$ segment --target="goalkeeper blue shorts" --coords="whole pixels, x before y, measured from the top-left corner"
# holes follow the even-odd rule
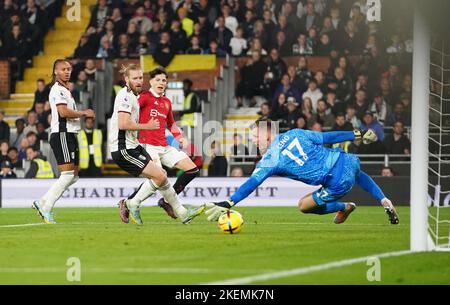
[[[351,191],[356,181],[356,177],[359,177],[360,163],[358,157],[352,154],[342,153],[338,160],[325,180],[321,188],[313,193],[313,200],[319,205],[321,205],[337,201]]]

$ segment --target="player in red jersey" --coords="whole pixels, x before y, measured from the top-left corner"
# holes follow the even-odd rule
[[[147,130],[139,132],[139,141],[143,146],[156,164],[170,168],[176,168],[184,172],[178,177],[173,187],[177,194],[181,193],[184,189],[199,173],[199,169],[193,162],[186,153],[168,145],[165,134],[166,130],[166,126],[173,135],[179,142],[181,148],[189,146],[189,142],[184,138],[181,131],[177,126],[173,117],[171,100],[164,96],[168,81],[168,76],[166,72],[163,68],[157,68],[150,72],[150,90],[141,93],[139,97],[140,113],[139,123],[147,123],[152,118],[159,120],[159,129],[153,130]],[[158,201],[158,205],[164,209],[171,218],[177,218],[171,206],[162,198]]]

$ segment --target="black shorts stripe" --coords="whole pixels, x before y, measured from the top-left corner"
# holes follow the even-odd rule
[[[119,167],[127,172],[133,176],[137,177],[141,175],[142,172],[147,165],[151,158],[149,154],[145,150],[142,146],[139,146],[134,149],[125,149],[117,151],[111,153],[113,159]]]
[[[79,150],[77,138],[75,133],[58,132],[56,133],[52,133],[50,137],[50,144],[53,152],[57,161],[57,164],[60,165],[72,163],[78,166],[79,162]]]

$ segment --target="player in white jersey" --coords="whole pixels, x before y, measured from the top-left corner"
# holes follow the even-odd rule
[[[129,223],[130,217],[133,223],[141,225],[143,224],[140,214],[142,200],[150,196],[158,190],[184,224],[188,223],[195,217],[201,214],[204,210],[204,206],[197,208],[186,208],[180,204],[175,191],[167,179],[166,172],[154,162],[144,148],[138,143],[138,131],[159,129],[159,121],[153,118],[144,124],[139,124],[139,111],[138,96],[142,90],[143,82],[143,71],[139,66],[132,64],[121,68],[124,75],[126,86],[119,91],[115,99],[113,114],[111,118],[111,127],[108,139],[112,157],[115,162],[124,170],[134,176],[142,176],[147,178],[137,191],[126,199],[119,202],[119,211],[122,222]]]
[[[82,111],[77,110],[75,101],[72,96],[68,88],[68,84],[72,70],[71,65],[67,60],[59,59],[54,62],[52,73],[53,85],[50,90],[49,99],[52,117],[51,126],[50,144],[57,161],[59,170],[61,174],[59,178],[42,198],[33,202],[33,208],[35,208],[46,224],[56,224],[52,211],[55,203],[69,187],[77,181],[79,168],[77,134],[81,128],[80,121],[80,117],[95,117],[94,111],[90,109]]]

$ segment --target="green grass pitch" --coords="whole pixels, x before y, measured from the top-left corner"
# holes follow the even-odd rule
[[[332,223],[333,215],[318,216],[300,214],[295,207],[248,207],[235,209],[243,214],[245,223],[241,233],[234,235],[226,235],[220,232],[214,223],[207,222],[204,214],[189,225],[183,225],[171,219],[158,207],[144,208],[142,214],[145,225],[141,227],[120,223],[117,209],[107,208],[56,208],[55,215],[58,225],[14,226],[7,225],[35,223],[41,222],[32,209],[0,209],[0,284],[201,284],[317,265],[348,259],[409,249],[409,208],[399,208],[400,224],[395,226],[389,224],[382,208],[375,207],[358,207],[345,224],[337,225]],[[434,252],[407,255],[381,259],[381,282],[369,282],[366,275],[369,267],[366,262],[342,267],[256,282],[251,284],[450,284],[450,253]],[[67,269],[66,262],[69,257],[78,257],[81,263],[81,282],[69,282],[66,278]]]

